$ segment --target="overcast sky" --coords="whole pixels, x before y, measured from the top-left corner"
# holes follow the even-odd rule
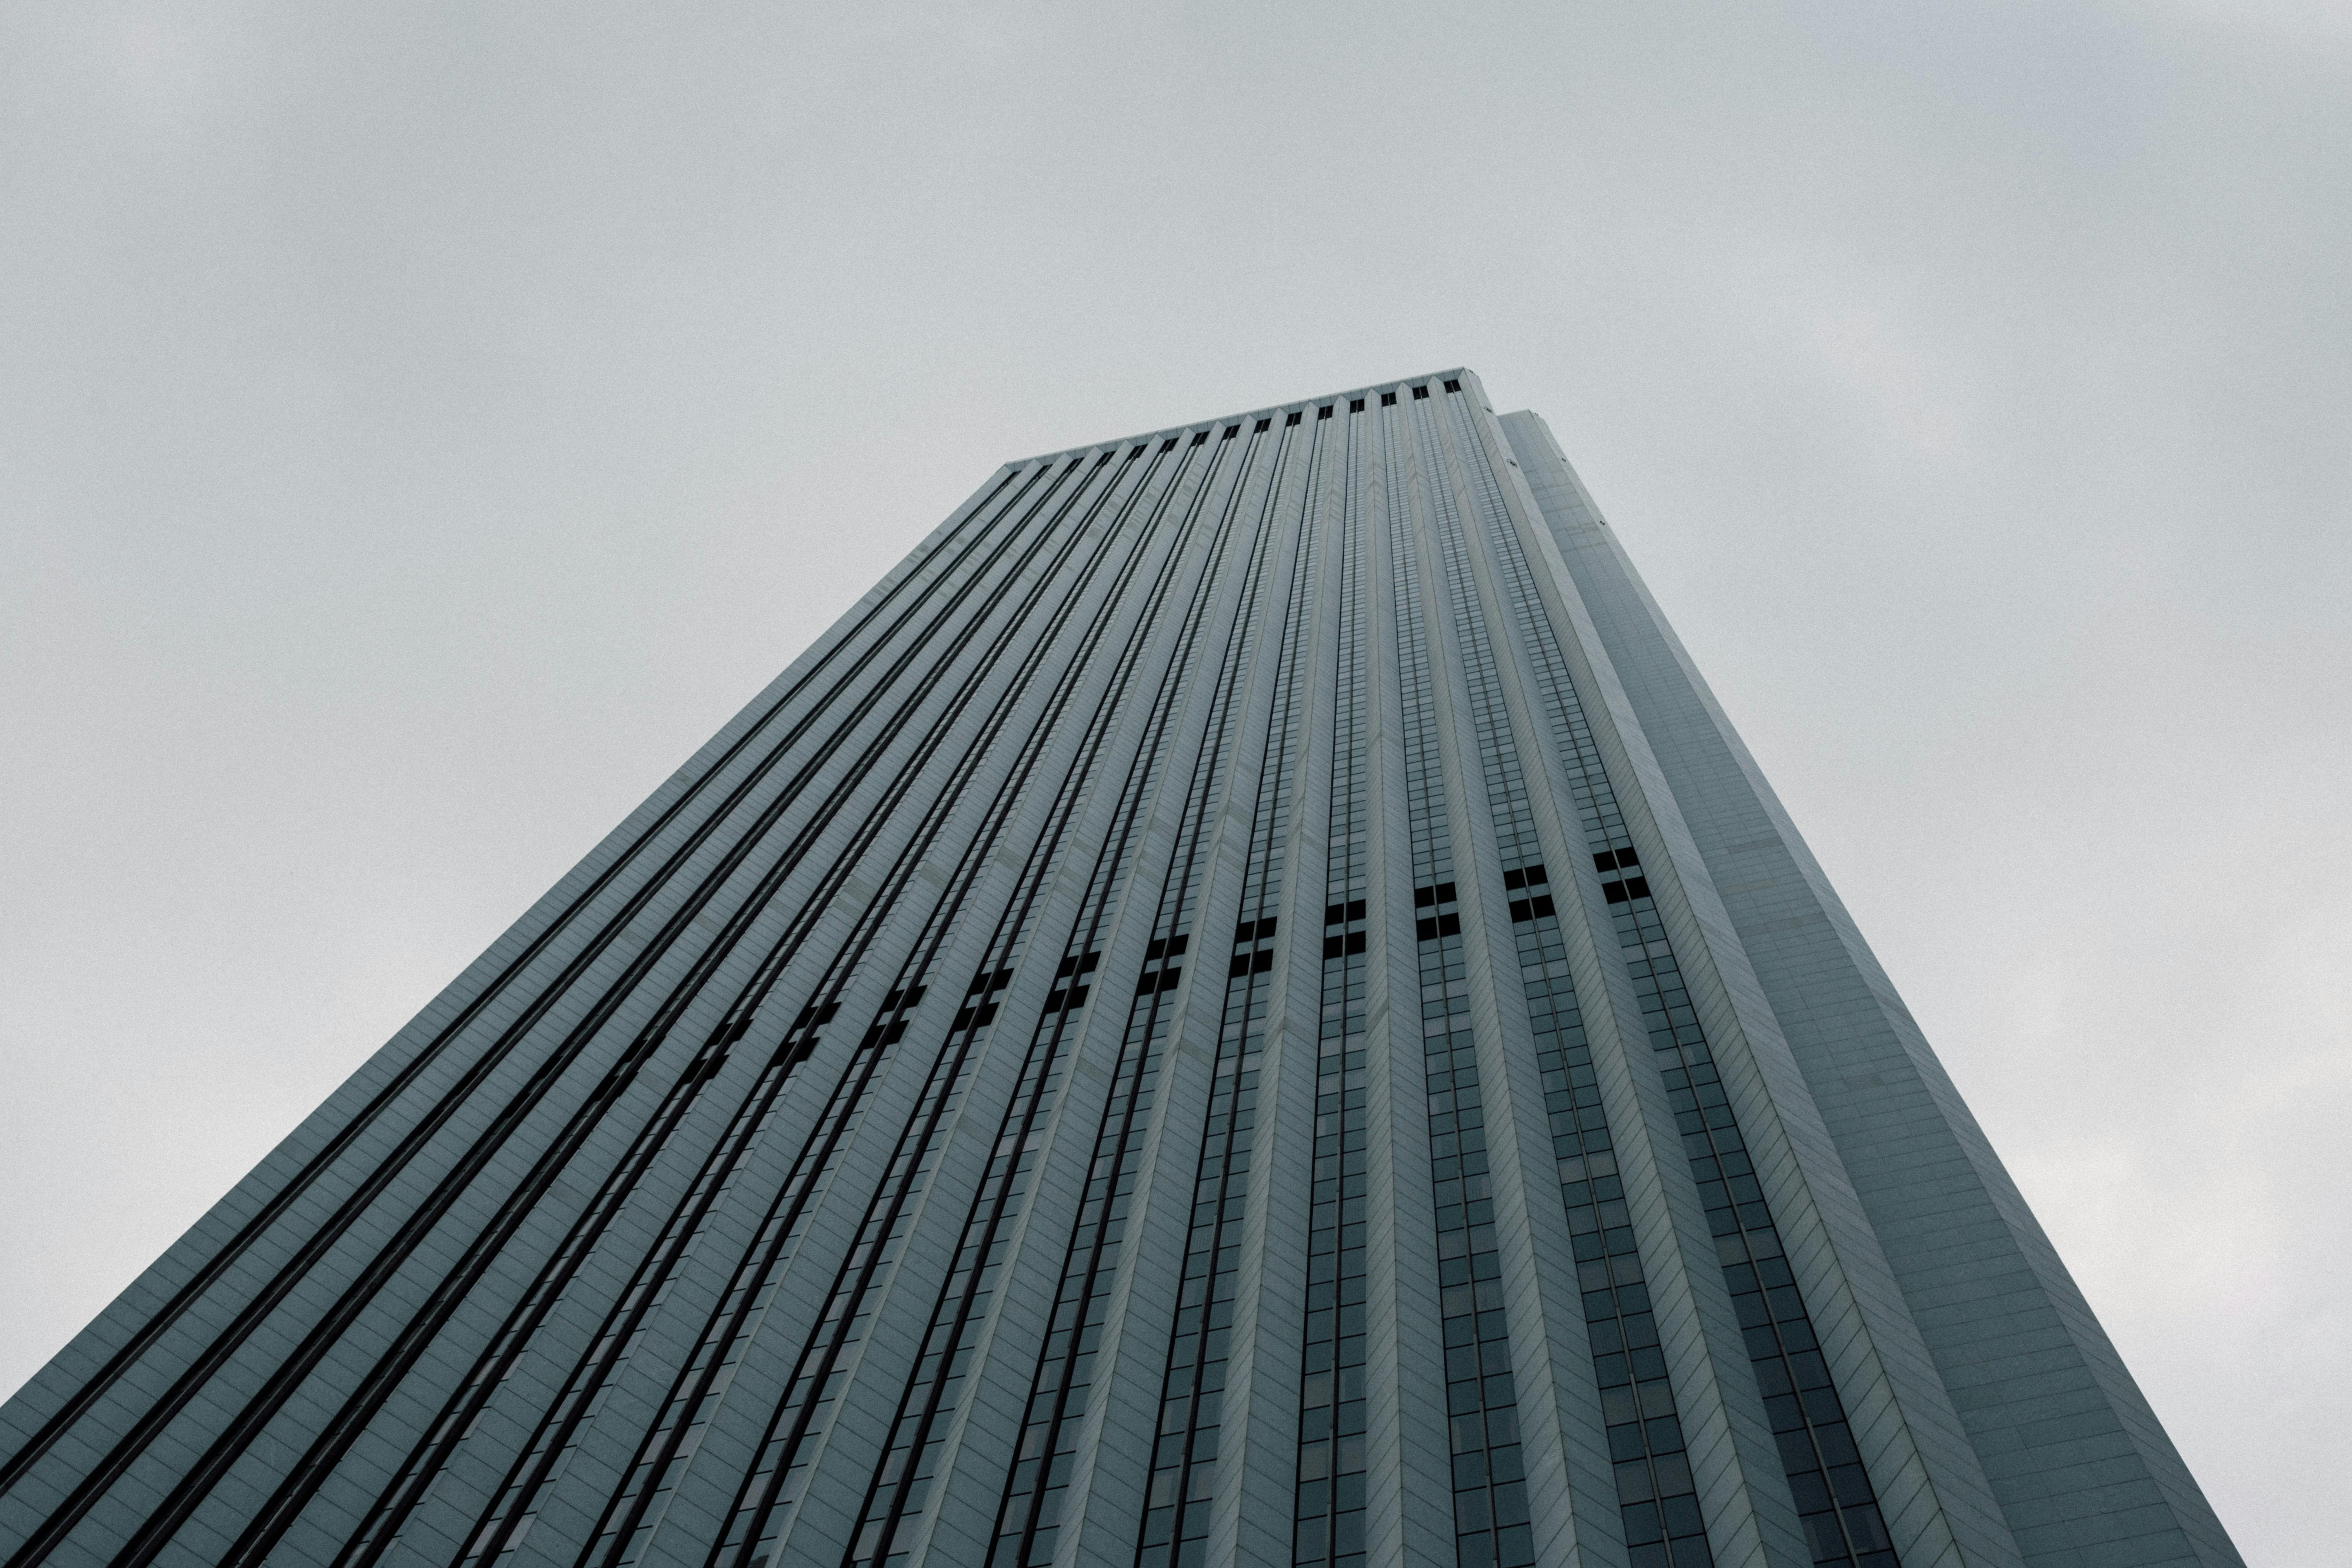
[[[1462,362],[1550,423],[1844,895],[2251,1562],[2336,1562],[2352,1440],[2352,838],[2346,831],[2352,701],[2352,8],[2337,4],[1471,7],[102,5],[0,9],[0,1392],[16,1386],[1002,459]]]

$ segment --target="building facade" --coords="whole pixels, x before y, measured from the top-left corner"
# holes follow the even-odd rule
[[[501,938],[0,1412],[0,1563],[756,1568],[1301,1565],[1433,1568],[2236,1564],[2235,1550],[1902,1004],[1540,420],[1494,415],[1475,377],[1457,370],[1008,464]]]

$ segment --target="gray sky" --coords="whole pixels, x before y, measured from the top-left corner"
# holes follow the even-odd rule
[[[1001,459],[1458,362],[1551,422],[1906,995],[2251,1561],[2337,1562],[2352,1378],[2352,846],[2346,826],[2352,574],[2352,9],[2330,4],[1282,8],[105,5],[0,9],[0,1389],[13,1388]]]

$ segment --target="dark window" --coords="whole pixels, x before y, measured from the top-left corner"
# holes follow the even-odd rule
[[[1168,437],[1161,443],[1160,450],[1163,454],[1173,449],[1177,444],[1177,437]]]
[[[1444,382],[1444,390],[1449,394],[1458,394],[1461,389],[1459,381],[1454,379],[1448,379]]]
[[[1294,426],[1301,423],[1302,412],[1294,411],[1287,415],[1286,421],[1286,427]]]
[[[1247,953],[1236,954],[1232,960],[1229,973],[1230,976],[1241,976],[1251,973],[1252,955]]]
[[[1416,400],[1425,400],[1428,395],[1428,389],[1425,384],[1412,388],[1412,397]]]
[[[1317,412],[1318,420],[1330,418],[1333,415],[1335,405],[1321,405]]]
[[[1382,406],[1393,405],[1396,402],[1396,395],[1392,392],[1386,392],[1381,395],[1381,403]]]
[[[1109,462],[1115,454],[1110,451],[1107,450],[1099,455],[1096,466],[1100,467]]]
[[[1076,470],[1079,468],[1082,459],[1074,458],[1069,462],[1065,470],[1066,475]]]
[[[1645,878],[1642,877],[1628,878],[1624,884],[1625,889],[1629,898],[1641,898],[1649,896],[1650,890]]]
[[[1350,413],[1356,413],[1364,411],[1366,404],[1363,398],[1359,397],[1350,400],[1349,406]]]
[[[1336,934],[1326,937],[1324,944],[1324,956],[1327,961],[1342,956],[1344,950],[1344,937]]]
[[[1265,417],[1257,420],[1254,426],[1254,433],[1265,433],[1271,427],[1271,417]]]
[[[1203,444],[1208,440],[1209,432],[1204,430],[1195,434],[1191,444],[1194,447]]]
[[[1240,431],[1240,426],[1237,424],[1226,426],[1222,438],[1227,440],[1234,438]]]
[[[1349,953],[1363,953],[1366,950],[1367,934],[1360,931],[1347,933],[1345,938],[1346,951]]]

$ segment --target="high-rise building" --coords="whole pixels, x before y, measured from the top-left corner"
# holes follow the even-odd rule
[[[2232,1545],[1903,1005],[1540,420],[1495,414],[1458,370],[1007,464],[332,1097],[5,1408],[0,1536],[6,1568],[46,1563],[708,1568],[1276,1564],[1448,1568],[2238,1563]]]

